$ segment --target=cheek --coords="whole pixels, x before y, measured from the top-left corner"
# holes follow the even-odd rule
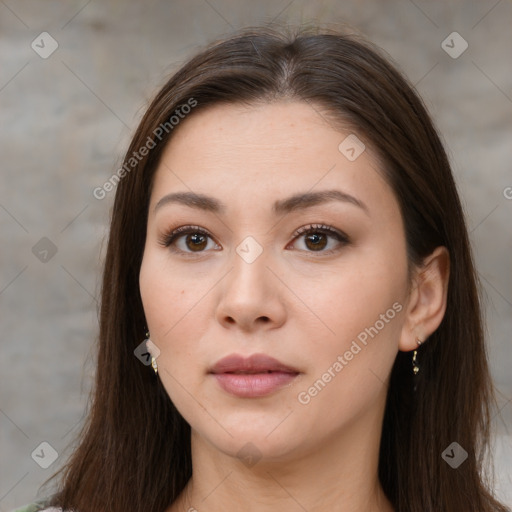
[[[307,334],[304,350],[312,364],[311,373],[301,386],[300,391],[304,392],[302,404],[310,400],[315,403],[314,408],[330,410],[330,414],[337,417],[355,414],[361,407],[365,407],[382,392],[396,356],[403,320],[404,305],[406,296],[406,260],[390,252],[385,259],[379,250],[364,252],[351,259],[347,258],[344,266],[318,280],[296,289],[298,295],[304,298],[304,302],[311,305],[315,315],[309,314],[304,318],[301,331]]]
[[[207,325],[205,319],[209,318],[206,300],[201,300],[209,286],[205,281],[201,284],[183,272],[169,267],[169,260],[159,251],[148,251],[144,256],[141,267],[139,281],[140,290],[145,316],[151,339],[160,350],[160,354],[157,360],[161,379],[167,391],[173,400],[180,391],[180,384],[189,387],[192,378],[197,378],[205,372],[198,354],[202,350],[201,341],[207,339],[206,331]]]
[[[406,260],[401,261],[384,254],[379,250],[370,250],[355,252],[334,269],[311,273],[314,277],[295,278],[293,289],[295,295],[301,299],[296,306],[302,309],[304,304],[308,307],[301,319],[307,332],[318,332],[318,339],[325,347],[332,345],[334,349],[339,349],[356,337],[359,333],[379,322],[377,327],[383,327],[379,316],[384,315],[385,328],[380,331],[398,333],[401,326],[401,316],[396,314],[399,307],[392,308],[394,303],[399,303],[402,307],[406,296]]]
[[[150,250],[145,252],[140,271],[139,280],[140,291],[146,318],[152,336],[161,338],[166,333],[171,334],[173,328],[186,313],[194,307],[192,303],[197,301],[190,283],[190,279],[185,274],[170,267],[164,251]]]
[[[402,320],[403,304],[390,294],[386,300],[386,293],[375,299],[372,295],[358,294],[348,295],[348,300],[341,299],[337,305],[326,301],[323,319],[336,334],[332,334],[324,328],[320,332],[324,335],[318,336],[310,326],[304,324],[304,332],[309,333],[308,340],[315,340],[304,347],[304,352],[311,363],[310,370],[294,394],[295,406],[301,414],[301,422],[306,430],[311,429],[311,435],[325,435],[346,425],[366,414],[377,414],[373,404],[385,401],[388,377],[397,353]],[[322,418],[320,425],[314,418]]]

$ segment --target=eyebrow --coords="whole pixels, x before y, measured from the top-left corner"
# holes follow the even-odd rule
[[[272,210],[275,215],[283,214],[312,207],[321,204],[334,201],[343,202],[357,206],[369,216],[369,210],[365,203],[348,193],[334,189],[315,192],[298,193],[287,198],[275,201],[273,205]],[[166,195],[159,200],[155,206],[154,210],[155,212],[165,205],[173,203],[181,204],[189,207],[215,213],[224,214],[226,211],[226,206],[216,198],[199,193],[187,192],[177,192]]]

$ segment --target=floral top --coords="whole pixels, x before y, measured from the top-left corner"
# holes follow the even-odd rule
[[[16,509],[10,512],[62,512],[62,508],[50,507],[47,506],[47,500],[42,500],[40,501],[36,501]]]

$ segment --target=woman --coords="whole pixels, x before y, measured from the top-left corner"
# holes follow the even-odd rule
[[[174,74],[154,99],[135,133],[118,178],[103,280],[98,363],[93,402],[78,445],[61,476],[60,491],[40,506],[87,512],[141,511],[145,512],[299,510],[448,512],[508,510],[493,497],[484,464],[494,395],[486,359],[476,275],[461,205],[446,154],[425,108],[411,86],[374,46],[356,37],[325,30],[303,30],[289,36],[268,27],[247,30],[210,45]]]

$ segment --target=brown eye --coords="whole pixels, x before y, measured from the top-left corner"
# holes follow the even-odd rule
[[[329,226],[323,225],[311,225],[300,228],[294,235],[296,240],[303,238],[304,241],[305,249],[306,252],[315,252],[325,254],[329,254],[338,250],[349,243],[349,238],[341,232]],[[324,250],[329,245],[329,239],[333,239],[338,242],[337,247],[331,248]]]
[[[186,235],[185,239],[185,243],[186,247],[191,249],[193,251],[199,251],[203,249],[207,246],[207,236],[201,233],[194,233]]]
[[[327,239],[327,235],[323,233],[313,233],[307,235],[305,239],[306,245],[309,248],[315,251],[324,249],[327,244],[328,240]]]
[[[197,226],[183,226],[176,229],[160,239],[160,244],[175,252],[182,253],[186,255],[190,255],[194,253],[201,253],[206,252],[209,240],[212,240],[208,232]]]

